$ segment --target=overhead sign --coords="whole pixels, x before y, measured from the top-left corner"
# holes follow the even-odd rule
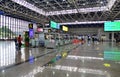
[[[68,27],[64,26],[62,26],[62,30],[64,31],[68,31]]]
[[[104,25],[104,31],[120,31],[120,22],[118,21],[114,21],[116,22],[105,22]]]
[[[34,30],[33,29],[29,29],[29,37],[32,38],[34,37]]]
[[[43,28],[37,28],[37,32],[43,32]]]
[[[53,21],[50,21],[50,27],[56,29],[60,29],[60,25],[57,23]]]
[[[3,15],[4,13],[4,11],[0,11],[0,15]]]
[[[33,24],[29,24],[29,29],[33,29]]]

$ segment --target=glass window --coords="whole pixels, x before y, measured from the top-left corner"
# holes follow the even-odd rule
[[[16,36],[18,36],[18,35],[23,33],[21,32],[28,31],[29,30],[28,25],[30,22],[29,22],[22,20],[11,17],[0,15],[0,39],[12,39]],[[36,26],[36,24],[33,25]],[[36,27],[35,26],[35,28],[36,28]]]

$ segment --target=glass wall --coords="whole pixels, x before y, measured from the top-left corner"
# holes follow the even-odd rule
[[[21,20],[19,19],[14,18],[2,15],[0,15],[0,39],[13,39],[14,37],[20,35],[18,34],[23,34],[24,31],[28,31],[29,29],[28,28],[28,24],[31,22]],[[36,25],[35,24],[35,26],[36,26]]]

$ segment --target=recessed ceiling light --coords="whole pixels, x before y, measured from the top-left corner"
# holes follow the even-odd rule
[[[67,6],[68,7],[70,7],[69,3]]]
[[[103,1],[99,2],[102,4],[103,4]]]
[[[47,5],[49,3],[47,0]]]
[[[84,2],[83,5],[86,5]]]

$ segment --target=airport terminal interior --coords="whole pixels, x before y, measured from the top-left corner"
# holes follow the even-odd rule
[[[0,77],[120,77],[120,0],[0,0]]]

